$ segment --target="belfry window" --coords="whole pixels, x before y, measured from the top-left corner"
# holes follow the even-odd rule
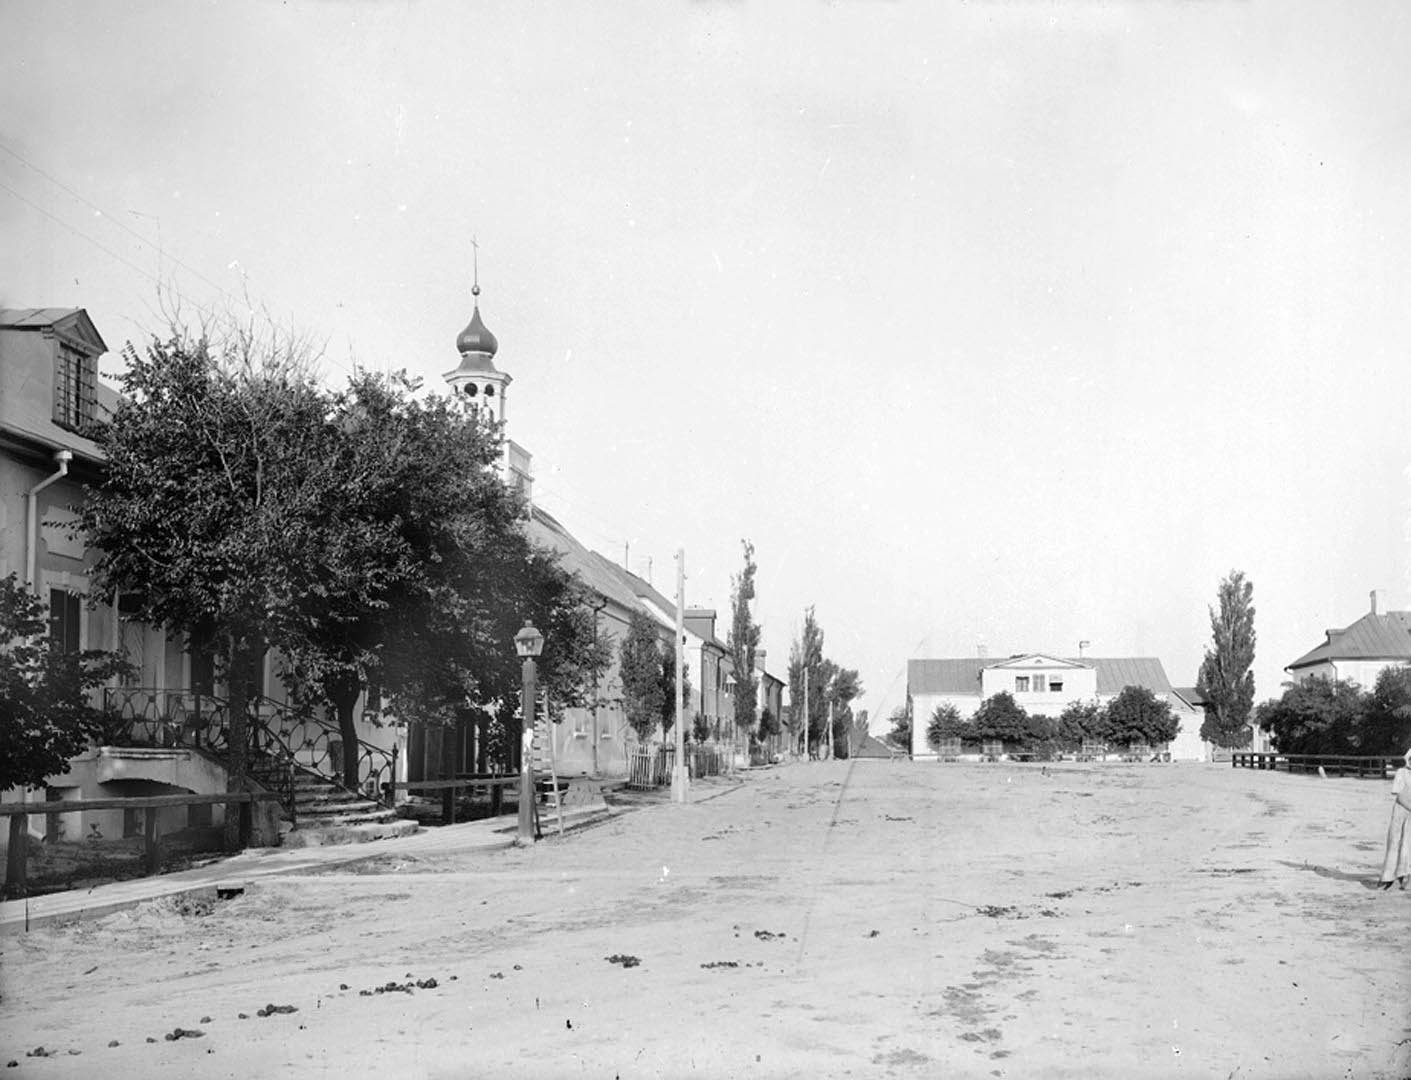
[[[487,385],[484,392],[486,397],[490,397],[494,396],[495,391],[493,385]]]
[[[465,384],[465,393],[469,396],[476,396],[478,392],[478,389],[475,384]]]

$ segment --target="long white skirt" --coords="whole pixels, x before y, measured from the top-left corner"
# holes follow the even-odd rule
[[[1393,802],[1392,814],[1387,833],[1386,848],[1380,880],[1385,883],[1411,874],[1411,813],[1398,802]]]

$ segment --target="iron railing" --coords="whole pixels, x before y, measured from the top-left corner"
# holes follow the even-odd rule
[[[343,785],[346,747],[338,725],[311,708],[299,708],[262,696],[253,699],[248,729],[250,772],[263,784],[285,795],[292,806],[294,770],[301,770]],[[192,692],[138,687],[118,687],[105,689],[105,707],[120,720],[113,738],[126,745],[164,747],[194,747],[224,758],[228,753],[228,705],[224,699]],[[355,749],[358,761],[358,793],[382,801],[395,777],[394,753],[358,738]]]

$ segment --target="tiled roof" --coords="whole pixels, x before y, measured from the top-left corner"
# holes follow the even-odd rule
[[[1390,659],[1411,660],[1411,611],[1393,611],[1385,614],[1367,614],[1342,630],[1331,629],[1327,631],[1325,642],[1290,664],[1284,669],[1290,671],[1328,661],[1362,659]]]
[[[999,659],[970,657],[950,659],[915,659],[908,661],[908,689],[911,694],[928,694],[979,695],[981,691],[981,673],[984,669],[1004,665],[1014,658]],[[1171,686],[1159,659],[1150,657],[1112,658],[1085,658],[1062,658],[1067,663],[1096,669],[1098,694],[1117,694],[1127,685],[1143,686],[1158,694],[1171,692]]]

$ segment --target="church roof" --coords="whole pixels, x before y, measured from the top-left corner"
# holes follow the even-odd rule
[[[476,303],[470,323],[461,331],[456,340],[456,348],[463,356],[468,353],[482,353],[492,358],[498,350],[497,338],[486,328]],[[494,370],[492,364],[488,370]]]

